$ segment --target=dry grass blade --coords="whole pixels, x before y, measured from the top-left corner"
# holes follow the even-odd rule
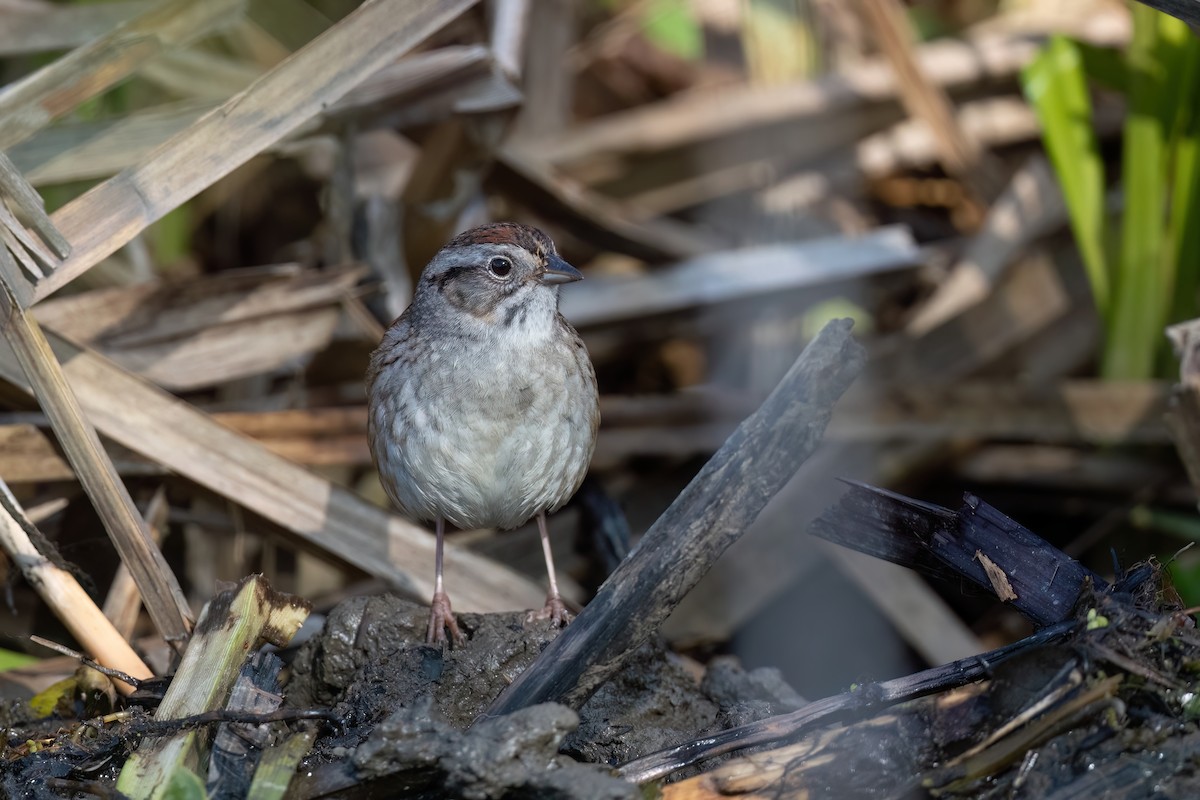
[[[60,365],[35,320],[17,305],[3,280],[17,271],[4,250],[0,248],[0,311],[5,339],[39,403],[47,415],[60,442],[121,557],[135,578],[153,622],[166,640],[177,647],[186,641],[190,630],[190,612],[177,580],[159,550],[153,544],[127,490],[102,446],[94,429],[85,417]]]
[[[230,18],[242,4],[241,0],[211,0],[204,2],[189,0],[171,0],[70,53],[52,64],[5,88],[0,95],[0,150],[5,150],[29,137],[58,117],[125,78],[145,61],[169,49],[194,40]]]
[[[54,222],[74,246],[73,254],[48,278],[37,284],[35,297],[40,300],[95,265],[154,222],[321,112],[381,67],[391,62],[471,6],[476,0],[371,0],[243,91],[156,150],[141,163],[118,174],[56,212]]]
[[[13,161],[32,185],[39,186],[87,180],[102,180],[135,163],[168,138],[179,133],[217,105],[213,102],[185,101],[165,104],[134,112],[115,118],[61,122],[8,151]]]
[[[959,124],[948,96],[943,88],[927,78],[918,65],[914,50],[915,41],[904,10],[898,0],[860,0],[858,6],[861,14],[869,25],[896,74],[896,85],[902,100],[912,116],[924,119],[938,142],[942,161],[947,170],[965,182],[981,200],[990,201],[1001,189],[997,166],[992,163],[977,142],[971,139]]]
[[[321,271],[303,271],[295,263],[236,271],[184,282],[148,282],[132,286],[94,290],[40,303],[34,313],[39,322],[76,342],[90,346],[133,347],[192,337],[209,329],[314,308],[336,305],[347,295],[366,271],[359,267],[332,268]]]
[[[24,515],[5,484],[0,480],[0,491],[4,497],[3,504],[6,508],[0,511],[0,546],[78,642],[101,665],[118,670],[136,678],[150,678],[154,675],[90,598],[73,575],[54,564],[37,549],[26,530],[27,520],[17,521]],[[122,693],[130,694],[134,687],[117,681],[116,686]]]
[[[0,152],[0,195],[9,197],[30,222],[43,241],[45,241],[59,258],[64,258],[70,253],[70,245],[52,223],[44,208],[44,202],[41,197],[22,176],[5,153]],[[19,232],[14,227],[14,233]]]
[[[181,391],[280,369],[293,369],[329,344],[336,325],[341,301],[364,271],[355,267],[305,273],[287,265],[176,284],[146,283],[135,287],[98,290],[40,303],[34,314],[40,322],[77,342],[97,348],[112,360],[168,389]]]
[[[20,423],[0,426],[0,474],[12,485],[49,481],[75,481],[75,474],[48,433],[43,432],[37,425]],[[123,448],[113,448],[110,452],[120,474],[126,477],[133,475],[162,474],[162,469],[130,453]]]
[[[134,635],[141,608],[141,597],[131,573],[125,564],[121,564],[114,577],[103,607],[103,612],[122,636],[129,640]],[[145,516],[145,522],[153,540],[157,546],[161,537],[158,532],[166,523],[167,506],[164,486],[160,486],[149,503]]]
[[[42,2],[16,5],[0,3],[0,55],[8,56],[74,48],[107,33],[113,28],[157,5],[154,0],[115,0],[111,2],[92,4],[54,4]]]
[[[411,56],[381,69],[357,86],[324,112],[324,119],[337,121],[367,114],[378,114],[382,110],[406,111],[410,105],[419,105],[423,94],[437,89],[453,92],[455,87],[469,85],[472,81],[491,74],[492,60],[489,50],[481,45],[451,45]]]

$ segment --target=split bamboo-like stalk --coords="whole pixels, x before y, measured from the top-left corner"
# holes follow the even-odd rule
[[[24,516],[5,484],[0,483],[0,491],[7,495],[6,506],[11,504],[12,510],[0,510],[0,546],[22,573],[24,577],[92,658],[101,665],[140,679],[154,677],[152,672],[91,599],[73,575],[54,564],[39,551],[12,512]],[[130,694],[135,687],[114,680],[115,687],[124,694]]]
[[[155,714],[157,721],[178,719],[222,708],[249,652],[265,641],[281,647],[288,643],[308,615],[309,603],[298,598],[274,592],[262,576],[251,576],[209,602],[198,624],[194,646],[189,648]],[[157,798],[165,796],[170,777],[176,770],[195,768],[205,750],[207,737],[202,731],[190,730],[171,736],[145,738],[126,763],[117,782],[117,790],[133,798]]]

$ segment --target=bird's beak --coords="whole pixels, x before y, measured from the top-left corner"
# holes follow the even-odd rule
[[[545,268],[538,276],[539,282],[545,285],[555,285],[582,280],[584,276],[579,270],[572,266],[556,255],[552,255],[547,260]]]

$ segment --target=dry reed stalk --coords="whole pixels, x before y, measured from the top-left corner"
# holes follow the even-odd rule
[[[132,240],[141,231],[320,113],[383,66],[389,64],[473,5],[476,0],[370,0],[234,97],[168,141],[140,163],[125,170],[58,210],[52,220],[72,244],[74,252],[47,278],[17,297],[23,301],[41,300]]]
[[[141,597],[131,573],[123,562],[118,568],[110,587],[102,611],[124,638],[131,639],[135,631],[141,605]],[[161,484],[148,505],[144,518],[152,539],[157,545],[160,540],[159,530],[165,524],[167,508],[164,489]]]
[[[924,120],[938,142],[943,166],[966,184],[981,201],[990,202],[1002,188],[999,170],[976,140],[969,137],[958,122],[953,106],[945,89],[930,79],[920,68],[915,53],[916,42],[904,9],[897,0],[859,0],[857,7],[896,74],[896,87],[903,103],[911,116]]]
[[[4,88],[0,93],[0,150],[5,150],[30,137],[58,117],[123,80],[150,58],[203,36],[228,19],[243,5],[242,0],[173,0],[154,7],[138,17],[120,25],[109,33],[77,48],[51,64]]]
[[[9,555],[24,577],[81,645],[97,663],[139,679],[154,677],[152,672],[91,599],[73,575],[54,564],[39,551],[30,538],[25,528],[13,514],[25,517],[7,486],[0,480],[0,491],[6,495],[5,505],[13,508],[0,511],[0,546]],[[136,688],[119,681],[113,681],[116,689],[127,696]]]
[[[4,337],[40,405],[49,419],[59,441],[125,564],[129,567],[145,600],[146,607],[160,634],[177,648],[187,640],[191,624],[190,612],[177,580],[159,550],[154,546],[126,488],[79,404],[37,322],[19,306],[9,290],[8,280],[15,275],[16,267],[5,249],[0,248],[0,320]]]

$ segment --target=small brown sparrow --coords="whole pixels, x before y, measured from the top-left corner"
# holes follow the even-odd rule
[[[583,480],[593,453],[599,420],[596,376],[580,336],[558,311],[559,285],[582,279],[582,274],[559,257],[550,238],[536,228],[499,222],[469,230],[449,242],[423,270],[409,307],[391,326],[372,355],[367,376],[369,442],[384,488],[403,514],[417,521],[434,521],[436,528],[436,573],[427,641],[443,642],[447,628],[456,643],[462,639],[443,585],[443,540],[446,521],[462,529],[490,527],[509,530],[536,516],[550,583],[545,606],[536,616],[561,626],[570,619],[558,591],[545,517],[568,502]]]

